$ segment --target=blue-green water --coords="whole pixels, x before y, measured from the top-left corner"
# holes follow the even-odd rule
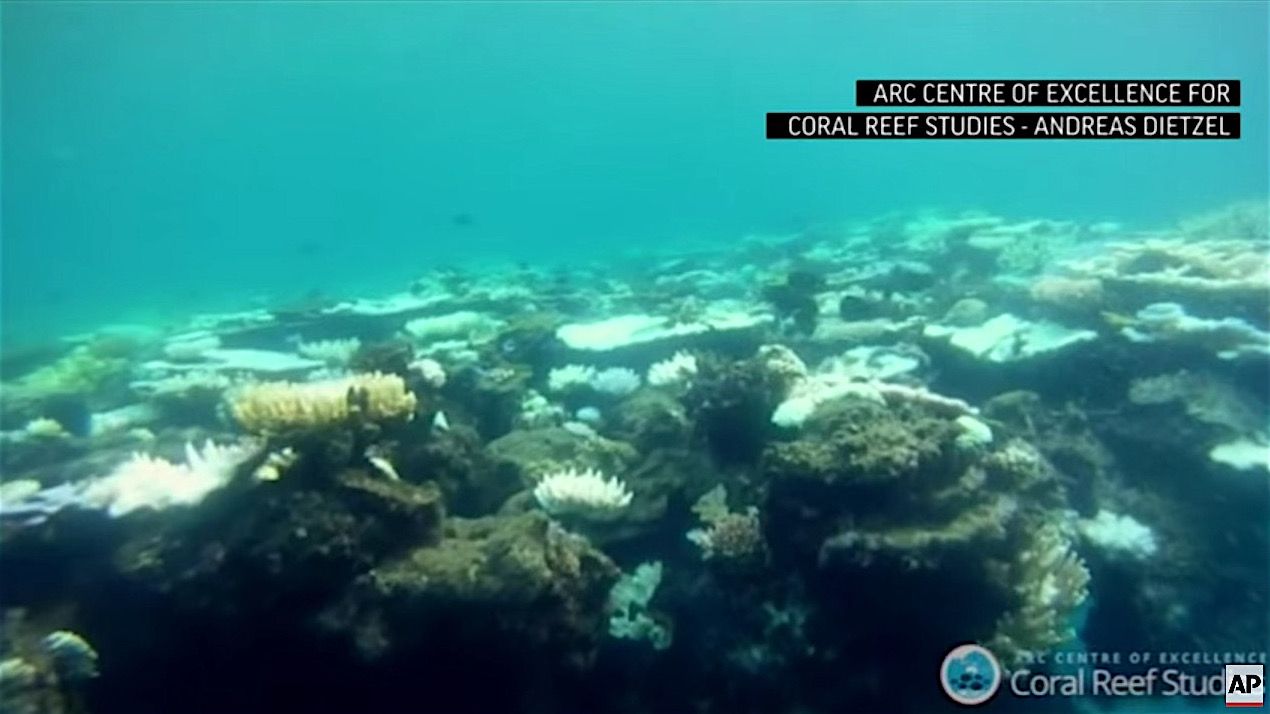
[[[1154,225],[1224,202],[1267,194],[1267,5],[1263,3],[909,3],[151,3],[5,2],[3,14],[3,327],[8,344],[60,335],[108,322],[167,320],[197,309],[226,309],[302,296],[395,290],[420,271],[443,263],[505,258],[557,262],[696,241],[731,241],[747,233],[784,233],[813,223],[930,206]],[[764,111],[850,110],[855,78],[1236,78],[1243,81],[1243,139],[1229,142],[767,142],[763,137]]]

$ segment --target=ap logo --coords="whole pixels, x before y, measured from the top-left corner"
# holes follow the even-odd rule
[[[1002,670],[995,656],[987,649],[975,644],[965,644],[955,648],[946,655],[940,668],[940,682],[946,694],[955,702],[965,705],[977,705],[986,702],[994,696],[1001,684]]]
[[[1263,664],[1227,664],[1224,668],[1225,702],[1227,707],[1260,707],[1264,705],[1264,691],[1265,685]]]

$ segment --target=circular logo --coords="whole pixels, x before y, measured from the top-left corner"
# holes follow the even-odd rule
[[[955,648],[946,655],[940,668],[940,683],[947,696],[959,704],[968,705],[978,705],[990,700],[1001,686],[1002,670],[995,656],[987,649],[975,644],[965,644]]]

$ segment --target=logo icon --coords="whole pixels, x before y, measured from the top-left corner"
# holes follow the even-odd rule
[[[1226,664],[1224,668],[1225,707],[1260,707],[1264,705],[1264,691],[1265,687],[1264,670],[1264,664]]]
[[[964,644],[953,649],[945,657],[940,668],[940,683],[948,697],[959,704],[968,705],[977,705],[986,702],[993,697],[1001,685],[1002,677],[1002,670],[995,656],[987,649],[975,644]]]

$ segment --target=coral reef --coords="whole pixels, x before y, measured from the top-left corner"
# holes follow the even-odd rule
[[[1057,651],[1250,652],[1267,642],[1270,440],[1265,205],[1232,206],[1161,231],[1136,232],[1119,225],[973,214],[899,214],[779,236],[750,236],[723,249],[630,255],[591,265],[432,268],[398,294],[199,316],[160,330],[108,329],[7,359],[0,414],[0,610],[27,615],[0,630],[0,709],[22,713],[95,711],[310,712],[413,708],[423,711],[936,711],[947,703],[935,687],[911,687],[912,662],[938,662],[955,643],[980,642],[1008,665]]]

